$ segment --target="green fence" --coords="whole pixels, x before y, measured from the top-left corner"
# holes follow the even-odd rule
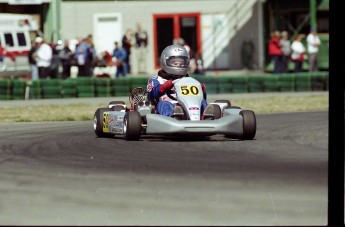
[[[72,78],[64,80],[52,79],[32,81],[28,81],[23,79],[11,80],[0,80],[0,100],[37,99],[64,98],[93,97],[103,97],[128,96],[133,87],[141,87],[146,88],[147,82],[149,78],[143,76],[141,77],[128,77],[116,79],[102,78]],[[312,72],[277,74],[234,75],[224,76],[210,76],[190,75],[206,85],[207,94],[236,93],[280,92],[317,91],[324,91],[328,90],[328,72],[320,71],[322,72]]]

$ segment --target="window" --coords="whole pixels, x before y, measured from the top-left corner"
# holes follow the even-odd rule
[[[12,47],[14,46],[14,42],[13,37],[11,33],[6,33],[4,34],[5,40],[5,45],[8,46]]]
[[[17,33],[18,45],[21,46],[26,46],[27,45],[24,33]]]

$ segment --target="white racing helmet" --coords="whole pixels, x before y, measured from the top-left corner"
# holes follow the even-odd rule
[[[170,45],[165,48],[162,52],[160,60],[161,66],[164,71],[170,74],[174,75],[178,77],[182,77],[186,75],[188,73],[189,65],[189,55],[187,51],[183,46],[177,45]]]

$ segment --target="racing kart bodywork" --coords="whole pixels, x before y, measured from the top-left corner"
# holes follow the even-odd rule
[[[124,101],[113,101],[109,103],[107,108],[98,108],[94,115],[94,132],[99,137],[112,137],[115,135],[124,135],[126,140],[139,140],[141,135],[146,135],[199,136],[210,136],[218,134],[222,134],[228,138],[246,140],[250,140],[254,139],[256,132],[256,118],[255,113],[251,110],[243,110],[237,106],[231,106],[230,100],[217,100],[211,104],[214,108],[214,113],[203,120],[201,116],[201,105],[203,97],[203,93],[199,81],[191,77],[184,77],[174,81],[174,88],[176,96],[169,95],[171,98],[176,100],[183,110],[183,113],[176,113],[171,117],[158,114],[153,104],[146,98],[146,91],[139,87],[133,89],[129,97],[131,105],[128,107]]]

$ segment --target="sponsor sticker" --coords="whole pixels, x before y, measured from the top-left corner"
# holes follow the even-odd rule
[[[109,132],[109,127],[108,122],[109,124],[108,118],[109,114],[108,112],[104,112],[103,115],[103,132]]]
[[[123,122],[116,121],[118,122],[115,123],[115,127],[118,128],[122,128],[123,126]]]
[[[147,86],[147,92],[151,92],[154,86],[154,84],[152,80]]]
[[[113,115],[109,115],[108,118],[108,124],[112,124],[114,121],[114,116]]]

